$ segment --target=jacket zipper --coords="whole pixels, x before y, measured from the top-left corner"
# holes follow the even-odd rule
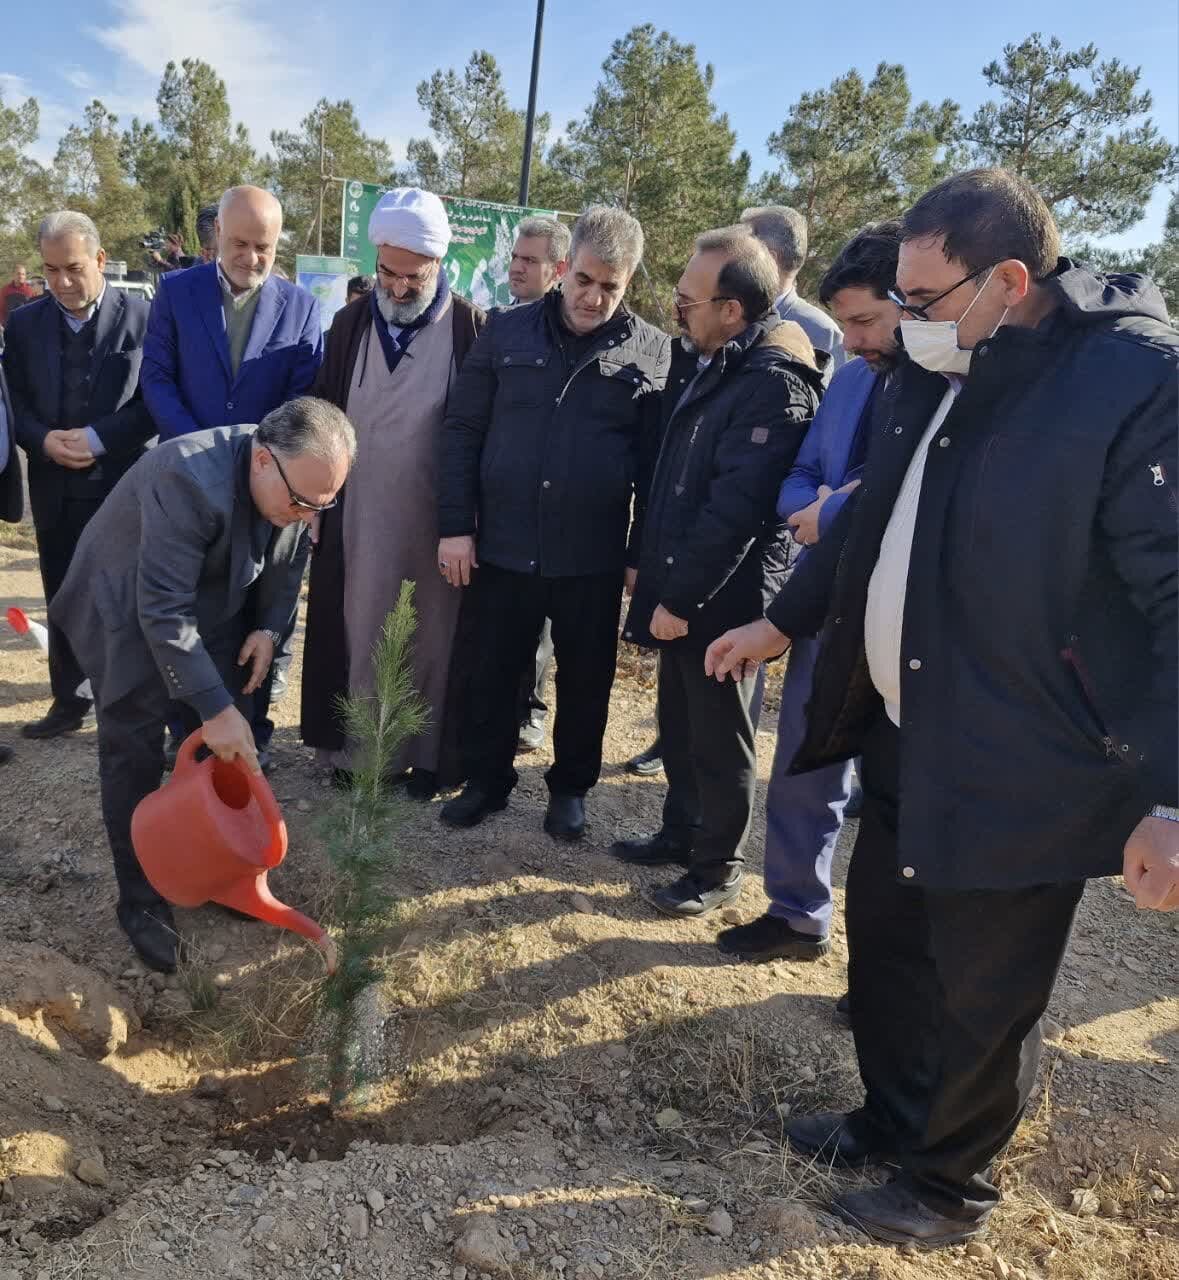
[[[1173,510],[1179,507],[1179,496],[1176,491],[1176,486],[1169,481],[1164,464],[1160,460],[1148,466],[1152,476],[1152,483],[1154,487],[1167,487],[1169,491],[1169,500]]]
[[[1061,656],[1073,672],[1085,700],[1102,734],[1101,740],[1107,759],[1120,760],[1114,740],[1109,734],[1103,718],[1097,708],[1095,693],[1088,671],[1076,650],[1070,647],[1061,650]]]

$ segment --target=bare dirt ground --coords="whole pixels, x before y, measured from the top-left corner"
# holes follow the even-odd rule
[[[657,826],[662,782],[627,778],[620,765],[652,735],[651,667],[631,653],[623,659],[587,841],[571,848],[541,833],[547,751],[523,759],[522,782],[507,811],[467,834],[440,827],[436,804],[407,806],[400,838],[402,908],[388,934],[375,1055],[383,1076],[347,1114],[333,1114],[302,1064],[320,961],[300,940],[206,910],[178,914],[196,959],[174,980],[144,973],[115,925],[109,856],[100,826],[93,731],[45,744],[20,741],[17,728],[48,706],[44,661],[0,624],[0,739],[17,743],[18,758],[0,771],[0,1280],[122,1280],[126,1277],[490,1277],[635,1280],[909,1280],[963,1276],[1160,1280],[1179,1278],[1179,917],[1136,912],[1118,882],[1091,884],[1054,998],[1040,1091],[1001,1168],[1006,1199],[984,1244],[924,1255],[871,1245],[821,1211],[832,1189],[861,1179],[801,1161],[781,1141],[785,1114],[857,1101],[852,1037],[832,1019],[845,979],[846,945],[838,923],[832,956],[816,964],[724,964],[713,944],[721,919],[676,924],[657,917],[640,895],[661,877],[624,868],[606,855],[611,840]],[[328,792],[296,735],[299,669],[281,708],[274,782],[291,830],[291,856],[271,881],[280,897],[313,911],[324,899],[325,861],[311,828]],[[0,600],[44,618],[32,538],[20,527],[0,534]],[[738,915],[747,920],[762,910],[760,810]],[[774,737],[763,731],[758,746],[763,781]]]

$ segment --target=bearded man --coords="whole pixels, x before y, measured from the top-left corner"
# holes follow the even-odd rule
[[[483,324],[483,313],[450,291],[442,261],[450,244],[450,225],[441,199],[418,188],[398,188],[384,194],[370,218],[368,237],[377,250],[376,288],[336,313],[329,337],[327,358],[315,391],[347,412],[358,439],[357,465],[340,503],[323,517],[311,571],[302,702],[302,735],[335,770],[338,784],[349,782],[350,750],[337,709],[338,694],[370,692],[373,687],[373,651],[404,580],[414,583],[418,624],[413,647],[413,685],[430,710],[427,728],[403,747],[393,771],[410,770],[409,793],[425,800],[437,791],[448,700],[449,667],[462,593],[438,573],[437,457],[448,397],[458,371]]]

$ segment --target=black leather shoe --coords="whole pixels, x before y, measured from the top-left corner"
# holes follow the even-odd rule
[[[799,1117],[792,1117],[783,1129],[793,1150],[809,1156],[814,1156],[824,1163],[846,1168],[861,1168],[868,1165],[888,1163],[890,1154],[876,1149],[856,1136],[853,1116],[849,1124],[849,1114],[827,1111]]]
[[[631,864],[642,866],[677,865],[689,867],[692,856],[692,843],[670,837],[661,830],[650,836],[617,841],[612,844],[609,851],[614,857]]]
[[[736,878],[725,884],[711,885],[701,882],[696,876],[689,872],[671,884],[652,893],[648,899],[653,906],[664,915],[681,918],[692,918],[705,915],[731,902],[739,895],[742,877],[739,873]]]
[[[67,705],[60,704],[55,702],[44,718],[25,724],[21,730],[21,735],[28,739],[41,740],[50,739],[79,730],[89,721],[93,724],[90,703]]]
[[[760,963],[782,958],[803,961],[817,960],[830,952],[829,938],[799,933],[786,922],[766,913],[749,923],[724,930],[717,936],[717,946],[722,953],[749,962]]]
[[[859,819],[862,814],[864,798],[862,788],[857,781],[853,784],[851,792],[843,810],[843,818],[848,819]]]
[[[178,937],[170,908],[162,902],[149,907],[119,906],[117,913],[120,923],[139,957],[148,967],[156,971],[171,974],[176,970]]]
[[[658,739],[651,747],[627,761],[624,769],[629,773],[640,776],[652,776],[663,772],[663,764],[660,744]]]
[[[545,741],[545,731],[543,722],[526,721],[520,726],[517,745],[517,752],[529,752],[541,748]]]
[[[834,1199],[831,1207],[840,1218],[877,1240],[926,1248],[939,1248],[961,1243],[981,1234],[986,1228],[989,1212],[977,1217],[957,1218],[944,1215],[922,1202],[899,1179],[867,1190],[845,1192]]]
[[[586,819],[584,800],[581,796],[553,793],[550,797],[543,824],[545,832],[554,838],[569,841],[575,841],[581,839],[585,833]]]
[[[415,767],[411,771],[406,783],[406,794],[417,801],[430,801],[438,792],[438,777],[436,771]]]
[[[13,758],[14,754],[13,748],[7,744],[0,743],[0,765],[7,763]]]
[[[491,813],[503,810],[507,805],[507,796],[492,796],[481,787],[468,783],[460,794],[449,801],[441,807],[439,814],[441,821],[450,826],[462,828],[472,827],[480,823]]]

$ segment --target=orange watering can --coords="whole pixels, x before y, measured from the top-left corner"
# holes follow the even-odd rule
[[[267,872],[282,862],[288,847],[286,826],[269,783],[261,773],[253,774],[241,761],[224,762],[212,756],[198,762],[195,754],[203,740],[199,728],[181,745],[170,781],[140,802],[132,816],[131,835],[136,855],[149,882],[169,903],[192,909],[213,901],[305,936],[322,952],[329,973],[336,971],[335,943],[316,922],[274,898],[267,884]]]

